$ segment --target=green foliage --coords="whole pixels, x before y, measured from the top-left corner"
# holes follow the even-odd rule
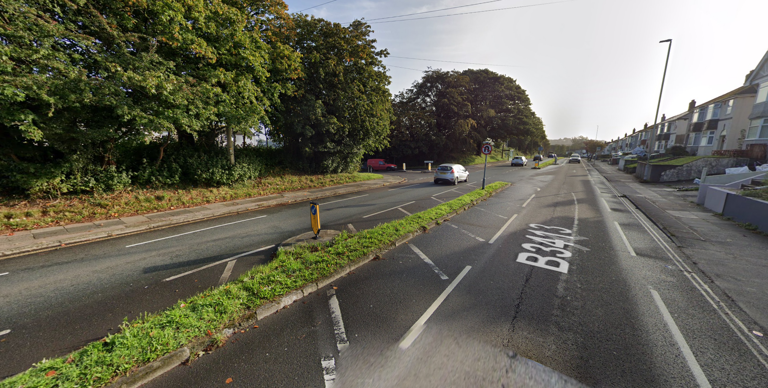
[[[391,159],[420,163],[426,159],[451,161],[460,160],[478,154],[482,142],[488,139],[507,143],[520,152],[530,152],[542,145],[548,145],[543,123],[530,108],[530,101],[526,93],[513,79],[487,70],[443,71],[438,69],[426,71],[421,80],[408,89],[397,94],[392,101],[394,116],[390,147],[382,154]]]
[[[375,46],[376,40],[370,38],[371,28],[365,23],[356,21],[345,27],[337,23],[300,14],[293,17],[296,34],[290,45],[300,54],[303,76],[295,80],[296,93],[282,95],[280,103],[271,114],[270,118],[273,125],[272,134],[284,144],[284,150],[291,163],[311,172],[329,173],[350,172],[357,170],[364,154],[381,150],[387,143],[391,113],[388,86],[390,81],[381,59],[388,54],[386,50],[377,50]]]
[[[108,335],[103,341],[91,343],[67,356],[42,361],[33,368],[0,382],[0,387],[46,387],[105,386],[115,378],[171,352],[196,339],[207,338],[211,344],[221,344],[220,330],[239,321],[244,315],[269,301],[329,275],[343,267],[391,244],[406,234],[426,228],[428,224],[489,195],[507,186],[506,182],[494,182],[483,190],[479,189],[428,210],[351,235],[344,232],[328,244],[299,246],[294,249],[278,251],[274,259],[265,265],[253,268],[238,279],[223,286],[207,290],[156,314],[145,314],[131,322],[124,320],[119,333]],[[49,371],[56,371],[52,376],[45,376]]]
[[[684,146],[676,145],[674,146],[673,146],[667,150],[667,153],[673,156],[689,156],[690,154],[685,148]]]

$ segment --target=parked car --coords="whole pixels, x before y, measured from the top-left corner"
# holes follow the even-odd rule
[[[581,161],[581,157],[579,154],[575,153],[570,156],[568,164],[569,163],[580,163]]]
[[[543,160],[542,155],[534,155],[533,160],[534,161],[541,161]]]
[[[548,158],[553,158],[557,156],[553,153],[549,153],[548,156]]]
[[[511,162],[511,166],[515,166],[518,165],[523,166],[527,166],[527,158],[524,156],[514,156]]]
[[[435,169],[434,179],[434,183],[438,184],[442,182],[448,182],[454,185],[461,181],[467,182],[469,173],[464,166],[457,164],[449,164],[442,164]]]
[[[386,170],[387,171],[393,171],[397,170],[397,166],[393,164],[387,164],[384,159],[368,159],[366,165],[373,170],[378,171]]]

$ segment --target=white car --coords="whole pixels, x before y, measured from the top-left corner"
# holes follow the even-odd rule
[[[575,153],[570,156],[568,163],[581,163],[581,157],[579,154]]]
[[[462,181],[467,182],[469,173],[465,167],[459,164],[442,164],[435,169],[434,179],[434,183],[438,184],[442,182],[449,182],[455,185]]]
[[[519,165],[522,166],[527,166],[527,158],[524,156],[514,156],[511,162],[511,166]]]

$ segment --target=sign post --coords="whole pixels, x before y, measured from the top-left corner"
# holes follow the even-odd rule
[[[428,171],[431,171],[431,164],[435,162],[431,160],[426,160],[425,163],[426,164],[428,165]]]
[[[484,191],[486,184],[486,178],[487,162],[488,156],[492,151],[492,145],[490,144],[483,144],[481,151],[485,156],[484,173],[483,175],[482,188]]]
[[[315,239],[317,239],[321,229],[320,217],[319,212],[319,204],[315,202],[310,202],[310,211],[311,225],[313,232],[315,235]]]

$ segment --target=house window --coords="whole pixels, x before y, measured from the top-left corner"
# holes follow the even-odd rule
[[[706,120],[707,112],[707,107],[703,108],[701,108],[697,110],[696,111],[697,119],[696,117],[696,122],[702,122]]]
[[[690,146],[699,145],[701,141],[701,134],[702,133],[698,132],[691,135],[693,136],[689,135],[688,144]]]
[[[721,107],[721,103],[717,103],[713,105],[712,104],[712,109],[709,109],[708,112],[707,120],[714,119],[718,119],[719,117]]]
[[[765,102],[768,98],[768,82],[760,86],[757,96],[756,104],[757,103]]]
[[[761,139],[768,138],[768,118],[762,119],[752,120],[747,134],[747,139]]]
[[[668,123],[661,123],[658,128],[658,133],[660,134],[665,132],[667,130],[664,128],[668,128]]]
[[[655,150],[659,151],[663,151],[665,148],[665,141],[657,141],[655,145]]]
[[[701,141],[700,145],[703,146],[709,146],[713,145],[714,142],[715,132],[716,131],[712,130],[704,133],[705,136],[701,139]]]
[[[728,115],[732,113],[733,103],[734,105],[734,100],[732,99],[725,103],[726,110],[725,111],[725,115]]]

